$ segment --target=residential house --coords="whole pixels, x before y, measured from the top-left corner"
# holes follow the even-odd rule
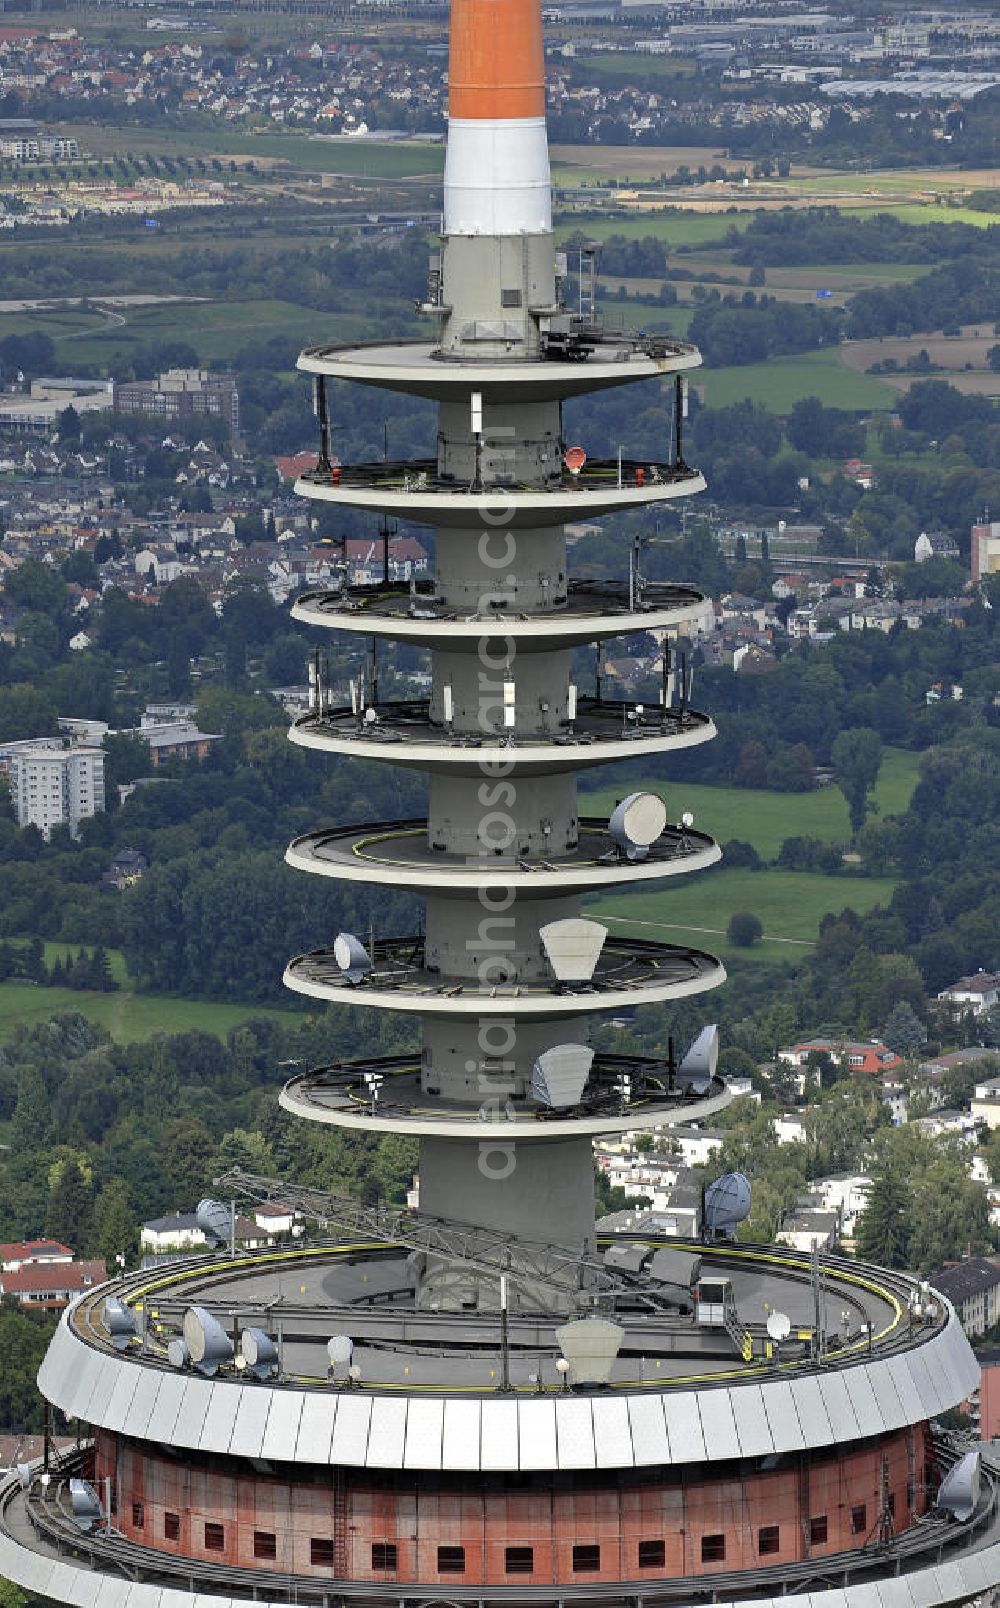
[[[17,1272],[0,1272],[0,1296],[13,1297],[22,1305],[33,1309],[42,1308],[51,1310],[64,1307],[77,1296],[105,1282],[108,1276],[105,1263],[101,1260],[76,1261],[45,1263],[31,1263],[23,1265]]]
[[[938,993],[937,997],[954,1005],[963,1011],[968,1011],[977,1017],[985,1015],[1000,1002],[1000,973],[988,972],[981,970],[975,974],[960,978]]]
[[[929,1283],[952,1303],[968,1336],[973,1337],[983,1334],[1000,1320],[1000,1259],[978,1256],[967,1258],[957,1263],[948,1264],[930,1277]]]

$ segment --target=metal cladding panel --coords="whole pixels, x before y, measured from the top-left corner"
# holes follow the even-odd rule
[[[52,1590],[58,1589],[61,1595],[65,1594],[64,1600],[72,1602],[74,1608],[100,1608],[103,1579],[100,1574],[86,1573],[67,1564],[61,1564],[62,1574],[53,1577],[50,1583]]]
[[[372,1403],[366,1462],[369,1467],[388,1468],[402,1468],[408,1403],[405,1397],[375,1397]]]
[[[480,1418],[481,1406],[480,1401],[449,1397],[444,1403],[442,1456],[444,1468],[456,1470],[474,1470],[480,1468]],[[521,1406],[522,1415],[529,1404],[524,1402]]]
[[[177,1423],[187,1392],[188,1380],[181,1374],[164,1374],[145,1432],[147,1438],[173,1445]],[[198,1421],[194,1434],[182,1439],[182,1444],[196,1445],[204,1415]],[[184,1433],[185,1424],[182,1428],[182,1437]]]
[[[78,1354],[75,1343],[69,1333],[64,1315],[54,1333],[38,1370],[37,1380],[40,1391],[49,1400],[62,1407],[66,1389],[72,1378]]]
[[[867,1366],[852,1368],[846,1375],[847,1386],[853,1410],[863,1435],[868,1436],[883,1433],[888,1427],[884,1419],[876,1396],[868,1374]]]
[[[941,1603],[964,1602],[968,1595],[968,1586],[960,1565],[956,1562],[943,1562],[938,1564],[936,1571]]]
[[[109,1358],[102,1358],[103,1365],[100,1371],[88,1407],[88,1415],[93,1424],[104,1426],[109,1404],[122,1367],[127,1365],[120,1362],[113,1364]]]
[[[706,1451],[701,1419],[698,1409],[698,1398],[695,1392],[686,1391],[664,1397],[664,1414],[671,1452],[671,1463],[676,1464],[701,1461],[706,1457]]]
[[[814,1375],[791,1380],[792,1394],[799,1420],[805,1433],[807,1443],[824,1445],[830,1443],[833,1438],[832,1429],[820,1391],[818,1379]]]
[[[740,1446],[729,1389],[715,1389],[702,1392],[699,1399],[701,1422],[705,1445],[705,1455],[710,1461],[738,1458],[740,1454]]]
[[[980,1368],[970,1344],[957,1319],[952,1317],[948,1327],[941,1339],[941,1349],[946,1359],[946,1370],[951,1380],[955,1398],[948,1405],[953,1405],[966,1398],[979,1384]]]
[[[78,1354],[75,1375],[71,1384],[68,1411],[75,1417],[89,1421],[88,1416],[89,1406],[105,1361],[104,1356],[88,1347],[84,1347],[82,1357]]]
[[[124,1427],[128,1410],[138,1384],[140,1373],[139,1366],[129,1363],[122,1363],[118,1370],[115,1385],[103,1419],[104,1426],[113,1431],[121,1431]]]
[[[915,1608],[938,1608],[947,1600],[942,1594],[942,1585],[938,1577],[939,1571],[937,1567],[912,1572],[908,1578]]]
[[[634,1456],[627,1401],[621,1397],[595,1398],[592,1404],[596,1463],[599,1468],[632,1467],[634,1462]]]
[[[968,1554],[960,1560],[963,1573],[972,1585],[972,1589],[979,1591],[995,1585],[1000,1577],[1000,1548],[994,1545],[978,1552]]]
[[[480,1467],[484,1470],[517,1470],[519,1466],[518,1417],[516,1400],[483,1399],[481,1406],[481,1454]]]
[[[894,1385],[908,1424],[917,1424],[927,1417],[922,1400],[910,1370],[908,1354],[901,1354],[888,1359],[886,1364]]]
[[[304,1406],[308,1398],[304,1392],[297,1391],[269,1392],[270,1407],[263,1440],[262,1455],[265,1459],[279,1461],[293,1461],[296,1457],[296,1447]]]
[[[145,1435],[161,1384],[168,1376],[158,1371],[144,1368],[132,1399],[124,1429],[127,1434],[141,1438]]]
[[[198,1450],[213,1452],[227,1452],[240,1402],[241,1392],[239,1387],[225,1383],[213,1382],[210,1387],[210,1397],[207,1411],[198,1442]]]
[[[130,1586],[129,1594],[126,1599],[126,1608],[161,1608],[162,1598],[161,1588],[133,1582]]]
[[[908,1421],[906,1413],[900,1400],[888,1362],[883,1359],[875,1362],[866,1369],[868,1379],[880,1408],[887,1430],[894,1430],[905,1426]]]
[[[103,1590],[100,1600],[101,1608],[127,1608],[127,1600],[132,1584],[129,1580],[108,1574],[103,1577]]]
[[[893,1591],[899,1593],[898,1597],[891,1597],[891,1608],[914,1608],[914,1600],[910,1578],[905,1575],[887,1579],[886,1584]]]
[[[925,1416],[935,1416],[941,1409],[941,1394],[931,1372],[928,1368],[923,1352],[924,1348],[918,1348],[906,1354],[908,1364],[912,1379],[922,1402]]]
[[[330,1463],[357,1466],[365,1465],[372,1408],[372,1397],[350,1392],[342,1395],[339,1399],[330,1452]]]
[[[840,1371],[818,1376],[820,1392],[831,1426],[834,1442],[842,1442],[857,1439],[862,1432],[851,1401],[846,1379]]]
[[[538,1469],[551,1470],[557,1468],[556,1403],[551,1399],[542,1397],[518,1403],[520,1448],[520,1467],[522,1471]]]
[[[414,1398],[410,1400],[407,1417],[404,1462],[406,1468],[439,1470],[442,1465],[444,1403],[439,1399]]]
[[[833,1588],[826,1591],[817,1591],[809,1596],[810,1608],[834,1608],[851,1608],[851,1601],[846,1591],[841,1588]],[[791,1601],[795,1599],[782,1599],[782,1602]]]
[[[263,1454],[263,1440],[270,1408],[271,1392],[264,1388],[244,1384],[241,1389],[239,1402],[228,1450],[231,1455],[259,1459]]]
[[[773,1439],[764,1406],[762,1390],[757,1384],[735,1387],[730,1393],[741,1454],[745,1457],[768,1455],[774,1452]]]
[[[883,1600],[880,1593],[880,1585],[876,1582],[851,1583],[849,1601],[852,1608],[882,1608]]]
[[[556,1425],[558,1464],[559,1469],[584,1468],[594,1468],[596,1460],[591,1404],[590,1400],[561,1396],[556,1400]]]
[[[331,1447],[340,1398],[335,1394],[303,1395],[297,1418],[297,1438],[293,1441],[294,1450],[291,1455],[296,1462],[327,1466],[331,1460]],[[270,1429],[275,1410],[281,1408],[281,1395],[275,1392],[275,1404],[267,1422]]]
[[[806,1443],[790,1384],[786,1381],[777,1381],[763,1386],[762,1393],[766,1412],[772,1435],[775,1452],[780,1453],[803,1449]]]
[[[198,1447],[212,1397],[212,1386],[208,1381],[197,1375],[186,1377],[180,1376],[175,1380],[181,1391],[172,1440],[176,1444]]]
[[[663,1399],[661,1395],[652,1393],[646,1398],[628,1397],[628,1406],[634,1455],[637,1466],[667,1464],[670,1460],[670,1446],[664,1418]]]

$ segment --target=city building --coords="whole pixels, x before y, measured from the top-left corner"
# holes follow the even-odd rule
[[[12,801],[19,827],[36,826],[47,841],[54,827],[66,825],[74,837],[79,836],[80,822],[105,810],[104,753],[100,747],[57,747],[36,743],[20,749],[9,760],[8,772]]]
[[[797,1608],[908,1608],[996,1602],[1000,1570],[1000,1475],[940,1423],[979,1383],[976,1361],[951,1304],[904,1274],[731,1237],[751,1208],[742,1174],[706,1188],[700,1239],[670,1238],[652,1213],[634,1232],[595,1224],[593,1146],[598,1138],[708,1124],[732,1099],[716,1070],[719,1035],[709,1019],[690,1045],[616,1054],[592,1047],[587,1026],[655,1004],[666,1018],[725,981],[719,959],[699,948],[618,934],[581,912],[581,897],[604,890],[624,909],[630,891],[717,864],[718,845],[651,791],[627,794],[609,815],[580,814],[576,776],[613,760],[671,757],[714,736],[711,717],[694,706],[687,653],[664,654],[657,700],[574,681],[573,651],[644,631],[669,634],[707,609],[696,587],[648,581],[635,554],[628,576],[596,582],[570,573],[563,527],[617,513],[647,513],[705,487],[684,453],[685,380],[701,359],[687,342],[607,332],[586,292],[568,294],[552,230],[540,0],[452,0],[442,246],[429,269],[424,340],[316,346],[298,360],[313,378],[320,451],[297,489],[335,508],[434,528],[434,572],[424,580],[312,589],[297,596],[292,617],[362,644],[348,687],[332,684],[321,652],[309,667],[310,708],[293,722],[291,740],[335,763],[355,757],[428,775],[426,810],[414,818],[323,823],[289,845],[289,866],[339,885],[405,890],[423,905],[408,931],[324,932],[285,968],[290,990],[363,1020],[417,1019],[419,1047],[293,1070],[279,1097],[285,1112],[360,1141],[403,1135],[419,1145],[419,1207],[376,1205],[232,1168],[202,1211],[220,1253],[126,1276],[76,1302],[60,1321],[38,1376],[43,1397],[81,1426],[81,1447],[0,1485],[0,1574],[57,1602],[155,1608],[230,1608],[248,1601],[384,1608],[559,1608],[632,1602]],[[437,457],[343,464],[331,456],[332,380],[376,385],[437,404]],[[602,458],[563,434],[566,399],[634,382],[663,415],[660,455]],[[312,1225],[310,1238],[259,1253],[226,1252],[230,1201],[288,1206]],[[430,650],[430,694],[396,699],[380,672],[395,643]],[[766,26],[782,33],[814,26],[799,13]]]
[[[28,1266],[47,1266],[58,1263],[66,1264],[73,1261],[73,1252],[71,1248],[51,1239],[32,1240],[30,1241],[0,1243],[0,1269],[5,1273],[15,1273]]]
[[[1000,1321],[1000,1259],[970,1256],[958,1263],[948,1265],[933,1275],[933,1286],[949,1299],[958,1314],[966,1333],[971,1337],[982,1335]]]
[[[997,573],[1000,569],[1000,521],[994,521],[974,524],[971,531],[971,578],[975,584],[985,576]]]
[[[239,433],[239,396],[235,374],[194,369],[175,369],[166,372],[151,380],[116,381],[114,385],[114,408],[116,412],[147,415],[169,419],[181,419],[204,415],[220,417],[226,422],[233,434]]]
[[[1000,1001],[1000,974],[981,970],[974,974],[960,978],[938,993],[938,999],[946,1000],[961,1010],[970,1012],[975,1016],[987,1015]]]

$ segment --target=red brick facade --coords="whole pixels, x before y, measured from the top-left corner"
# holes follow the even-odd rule
[[[276,1469],[276,1478],[224,1457],[182,1463],[103,1431],[97,1435],[97,1477],[110,1476],[117,1495],[117,1524],[130,1539],[171,1553],[240,1566],[355,1579],[481,1584],[618,1581],[755,1568],[860,1548],[878,1526],[884,1460],[897,1533],[927,1510],[926,1470],[933,1457],[926,1425],[846,1449],[783,1459],[779,1468],[740,1471],[735,1464],[623,1473],[481,1477],[401,1473],[378,1478],[362,1470]]]

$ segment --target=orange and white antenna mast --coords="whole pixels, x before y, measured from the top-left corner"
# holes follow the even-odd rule
[[[444,182],[444,232],[447,236],[547,234],[551,229],[551,191],[544,102],[545,86],[542,20],[539,0],[452,0],[450,29],[448,146]]]

